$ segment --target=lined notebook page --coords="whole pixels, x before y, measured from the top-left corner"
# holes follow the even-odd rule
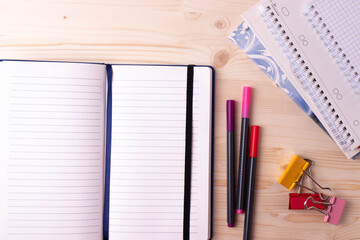
[[[21,239],[50,239],[55,240],[102,239],[103,179],[103,172],[105,77],[106,71],[104,65],[63,63],[29,62],[8,61],[0,63],[0,94],[1,126],[0,147],[1,164],[0,184],[1,189],[0,202],[0,239],[10,240]]]
[[[187,67],[157,66],[113,66],[113,99],[111,170],[110,191],[110,209],[109,232],[110,239],[151,239],[155,240],[168,239],[183,239],[184,165]],[[211,78],[210,68],[200,67],[194,70],[193,146],[192,159],[191,218],[191,239],[208,239],[210,214],[210,166]]]

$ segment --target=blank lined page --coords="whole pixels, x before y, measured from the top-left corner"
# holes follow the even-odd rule
[[[0,178],[1,182],[0,213],[0,239],[10,240],[21,239],[50,239],[55,240],[102,239],[103,179],[103,173],[105,77],[106,73],[104,65],[64,63],[29,62],[8,61],[0,63],[1,72],[0,83],[1,136],[0,141],[1,170]]]
[[[187,67],[161,66],[113,66],[113,93],[112,140],[110,194],[110,212],[109,233],[110,239],[125,239],[129,240],[140,239],[160,240],[164,239],[183,239],[184,166],[185,142]],[[192,157],[191,230],[192,239],[208,239],[209,228],[210,198],[210,168],[211,72],[208,67],[195,68],[194,79],[194,97]]]

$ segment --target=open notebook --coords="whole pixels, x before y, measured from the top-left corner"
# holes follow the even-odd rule
[[[311,26],[309,18],[313,18],[308,14],[307,18],[304,14],[308,1],[304,0],[295,1],[281,0],[272,1],[268,0],[263,0],[243,15],[246,22],[272,56],[310,108],[315,114],[330,135],[348,158],[354,158],[360,151],[360,128],[359,124],[360,114],[360,99],[352,86],[348,84],[347,71],[344,72],[339,69],[338,64],[332,57],[333,53],[326,48],[321,40],[317,31]]]
[[[211,230],[212,133],[213,69],[208,67],[129,65],[114,65],[52,62],[2,61],[0,65],[0,157],[0,239],[8,240],[27,239],[88,239],[163,239],[183,239],[185,162],[186,127],[189,123],[186,117],[189,75],[193,81],[191,161],[190,232],[190,239],[209,239]]]

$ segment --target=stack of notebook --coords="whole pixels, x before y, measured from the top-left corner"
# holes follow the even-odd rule
[[[358,14],[360,7],[360,2],[354,0],[343,3],[333,0],[322,1],[318,0],[302,0],[298,1],[282,0],[263,0],[243,15],[245,22],[231,35],[231,39],[242,49],[308,114],[329,134],[348,158],[356,158],[360,151],[360,55],[358,51],[360,30],[360,18]]]

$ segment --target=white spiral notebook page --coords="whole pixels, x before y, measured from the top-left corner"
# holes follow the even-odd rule
[[[354,137],[355,147],[360,146],[360,59],[360,10],[360,2],[355,0],[343,1],[327,0],[323,1],[313,0],[308,3],[306,7],[305,14],[315,29],[320,39],[321,39],[336,63],[343,74],[343,79],[339,81],[346,87],[346,91],[341,92],[333,89],[333,93],[336,93],[337,98],[342,98],[344,94],[347,96],[346,103],[353,102],[350,113],[346,113],[349,117],[349,124],[347,128],[351,129],[351,134],[350,138]]]
[[[275,15],[270,19],[274,20],[277,16],[279,22],[273,25],[277,28],[280,23],[282,27],[278,31],[280,35],[289,37],[288,44],[292,41],[293,46],[288,47],[288,51],[299,66],[298,75],[302,75],[299,79],[308,95],[312,95],[311,97],[324,117],[325,121],[324,125],[328,125],[333,135],[333,137],[347,153],[357,149],[360,145],[360,99],[354,93],[353,89],[348,85],[346,76],[339,66],[338,62],[333,59],[331,54],[342,54],[343,50],[332,53],[326,48],[320,38],[319,34],[313,29],[304,15],[304,11],[307,1],[295,1],[277,0],[276,6],[267,0],[262,2],[272,9]],[[346,33],[351,38],[353,33]],[[316,19],[321,16],[315,16]],[[304,61],[303,65],[300,61]],[[283,30],[286,33],[282,34]]]
[[[347,157],[352,158],[360,151],[356,148],[360,142],[357,129],[354,129],[354,125],[359,117],[359,111],[355,110],[359,108],[360,104],[356,105],[357,101],[352,93],[350,88],[346,86],[346,80],[336,64],[333,60],[316,33],[304,16],[304,7],[307,2],[306,0],[296,1],[279,0],[273,1],[264,0],[255,7],[244,14],[244,18],[254,32],[284,71],[293,84],[309,105],[331,136],[342,150]],[[338,100],[339,94],[343,97]]]
[[[0,239],[7,240],[26,240],[102,239],[103,206],[104,114],[105,65],[85,64],[7,61],[0,63],[0,108],[1,112],[0,137]]]
[[[308,3],[306,7],[311,8],[309,13],[319,33],[324,41],[327,41],[327,47],[332,47],[337,52],[334,56],[344,70],[344,71],[348,71],[348,85],[352,88],[354,93],[360,98],[360,56],[359,52],[360,48],[360,1],[354,0],[341,1],[331,0],[313,0]],[[317,16],[313,19],[313,11],[317,11]],[[341,53],[338,53],[338,47],[342,49]],[[349,69],[352,65],[354,69]]]
[[[147,239],[152,240],[183,239],[184,166],[185,142],[186,92],[187,67],[161,66],[121,66],[113,65],[113,86],[112,139],[110,193],[110,205],[109,236],[110,240],[119,239]],[[191,239],[205,240],[209,238],[210,205],[210,184],[211,94],[211,69],[206,67],[194,67],[194,74],[193,129],[192,156],[191,219],[190,223]]]

